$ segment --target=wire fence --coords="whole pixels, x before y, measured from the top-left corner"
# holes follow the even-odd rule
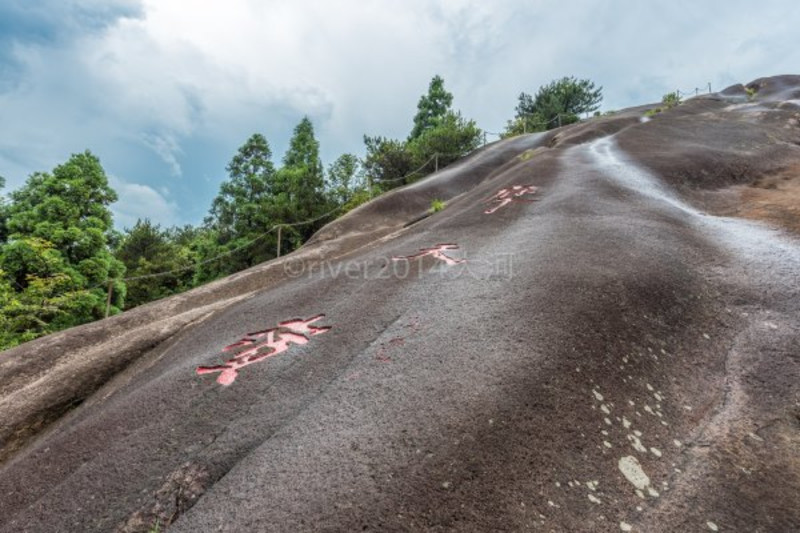
[[[111,299],[114,284],[120,282],[130,282],[175,275],[184,272],[190,271],[232,255],[252,246],[274,232],[278,232],[276,251],[276,257],[280,257],[281,243],[281,229],[302,226],[314,223],[324,219],[343,209],[344,206],[339,206],[327,212],[312,219],[291,223],[283,223],[275,224],[256,237],[234,248],[225,251],[213,257],[202,260],[189,265],[166,271],[121,278],[112,278],[83,291],[89,291],[107,287],[108,293],[106,308],[106,318],[109,314]],[[418,174],[432,162],[434,163],[434,172],[438,171],[440,158],[451,157],[461,158],[468,155],[472,151],[444,153],[436,152],[420,166],[412,171],[400,177],[380,180],[380,184],[389,183],[394,183],[409,179]],[[531,125],[542,125],[547,126],[556,122],[561,123],[561,116],[567,116],[560,114],[549,121],[538,123],[527,122]],[[483,147],[487,144],[486,134],[502,137],[501,133],[484,132],[483,141]],[[368,183],[369,198],[372,198],[373,190],[373,183]]]
[[[544,121],[532,122],[528,120],[523,120],[523,133],[527,133],[527,126],[539,127],[544,126],[545,129],[548,129],[550,125],[556,124],[558,128],[562,126],[562,118],[572,118],[573,115],[558,113],[557,115],[549,120]],[[536,116],[536,115],[527,113],[523,113],[524,116]]]
[[[312,219],[293,223],[285,223],[275,224],[256,237],[234,248],[225,251],[214,257],[197,262],[190,265],[162,272],[109,280],[94,287],[95,289],[106,285],[111,282],[120,281],[126,282],[131,281],[136,281],[172,275],[194,269],[200,266],[214,262],[251,246],[275,231],[285,227],[296,227],[314,223],[323,219],[342,209],[344,206],[339,206],[334,209],[326,213]],[[277,248],[280,249],[280,241]],[[276,254],[279,258],[280,253]]]
[[[225,251],[214,256],[185,266],[161,272],[120,278],[111,278],[99,284],[83,289],[78,292],[85,292],[107,287],[108,291],[105,316],[109,317],[114,284],[121,282],[130,282],[176,275],[180,273],[190,271],[232,255],[252,246],[277,230],[276,258],[281,256],[281,233],[283,228],[299,227],[317,222],[326,218],[343,209],[343,205],[311,219],[290,223],[276,223],[259,235],[234,248]],[[434,161],[434,172],[438,172],[440,157],[454,157],[459,158],[468,156],[471,152],[435,153],[418,168],[402,176],[389,179],[381,179],[379,183],[394,183],[406,180],[418,174]],[[523,133],[527,132],[528,125],[534,128],[542,126],[546,129],[553,124],[562,125],[562,118],[573,116],[559,113],[551,119],[546,121],[532,122],[528,120],[523,120]],[[483,146],[487,145],[487,134],[503,138],[507,132],[492,132],[483,130]],[[700,89],[696,88],[692,91],[675,90],[678,96],[699,95]],[[373,184],[368,179],[368,194],[372,199],[373,191]],[[708,93],[712,91],[710,81],[707,85]],[[15,279],[14,283],[21,289],[25,290]]]
[[[343,204],[325,213],[311,219],[295,222],[274,224],[259,235],[245,242],[234,248],[227,250],[212,257],[191,264],[166,271],[120,278],[110,278],[103,282],[82,290],[81,292],[96,290],[102,288],[107,288],[107,296],[105,316],[109,317],[114,287],[115,283],[123,282],[125,283],[176,275],[185,272],[194,270],[204,265],[209,264],[234,254],[252,246],[277,230],[276,257],[280,257],[282,229],[309,225],[329,217],[343,209]],[[401,177],[380,181],[380,183],[391,183],[408,179],[419,173],[433,161],[435,165],[434,172],[438,171],[438,162],[440,157],[461,157],[470,153],[441,153],[437,152],[416,169]],[[370,183],[370,199],[372,196],[372,187]]]
[[[698,96],[701,92],[705,92],[707,88],[707,92],[709,95],[712,91],[712,87],[710,82],[708,82],[705,87],[701,88],[697,87],[694,89],[686,90],[676,89],[675,93],[680,97],[685,97]]]
[[[393,183],[407,179],[417,174],[427,167],[429,163],[434,162],[434,172],[438,172],[440,159],[446,157],[452,157],[461,158],[472,152],[458,152],[444,153],[436,152],[418,168],[402,176],[395,178],[378,180],[381,184],[386,183]],[[485,146],[486,142],[485,135],[483,145]]]

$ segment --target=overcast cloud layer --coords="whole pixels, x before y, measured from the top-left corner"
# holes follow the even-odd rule
[[[89,149],[99,156],[121,198],[114,208],[117,227],[130,226],[141,216],[166,224],[200,223],[225,176],[225,165],[250,134],[261,131],[271,143],[276,162],[281,159],[293,127],[306,114],[314,121],[326,165],[343,152],[363,153],[362,134],[406,137],[417,101],[433,75],[439,73],[455,97],[455,106],[489,132],[498,132],[511,117],[519,91],[534,92],[541,85],[566,74],[589,78],[604,87],[604,110],[653,102],[671,90],[719,89],[767,75],[800,72],[800,9],[797,2],[694,2],[674,0],[661,3],[616,0],[576,2],[439,0],[372,1],[368,0],[229,0],[222,2],[199,0],[2,0],[0,14],[0,175],[6,176],[8,189],[18,188],[31,172],[51,169],[74,153]]]

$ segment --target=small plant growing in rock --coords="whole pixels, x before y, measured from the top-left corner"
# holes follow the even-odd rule
[[[665,94],[662,98],[662,105],[658,107],[649,110],[644,113],[644,116],[651,117],[657,114],[677,106],[681,103],[681,95],[676,91]]]
[[[662,102],[663,106],[667,109],[677,106],[681,103],[681,95],[677,92],[666,93],[662,98]]]
[[[431,203],[430,211],[433,213],[436,213],[443,210],[447,204],[443,201],[438,199],[434,199]]]

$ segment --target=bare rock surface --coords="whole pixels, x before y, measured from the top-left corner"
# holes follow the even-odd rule
[[[501,141],[418,183],[393,191],[326,226],[296,253],[200,288],[99,322],[45,337],[0,354],[0,532],[149,531],[157,522],[163,531],[730,531],[783,532],[800,530],[800,242],[797,206],[800,162],[800,76],[778,76],[696,98],[646,120],[643,106],[548,132]],[[441,213],[426,213],[433,198],[449,202]]]

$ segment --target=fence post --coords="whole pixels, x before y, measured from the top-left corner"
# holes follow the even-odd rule
[[[107,298],[105,312],[105,318],[108,318],[110,313],[111,300],[112,296],[113,286],[113,280],[110,280],[108,283]]]
[[[709,95],[712,91],[711,84],[711,82],[708,82],[708,89]]]
[[[557,114],[557,119],[559,129],[560,128],[562,124],[561,121],[561,113]]]
[[[438,152],[434,154],[435,164],[435,172],[438,172]]]
[[[277,245],[276,256],[279,258],[281,255],[281,247],[282,229],[282,225],[278,225],[277,240]]]

